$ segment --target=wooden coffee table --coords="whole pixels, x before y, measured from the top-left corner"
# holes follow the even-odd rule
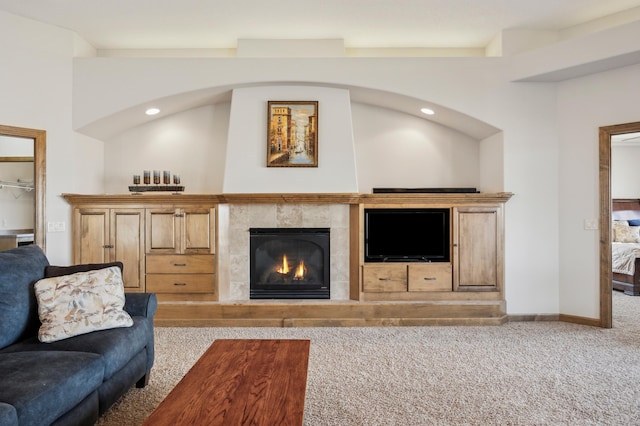
[[[310,340],[235,340],[216,340],[144,423],[144,425],[266,425],[302,425],[303,419]]]

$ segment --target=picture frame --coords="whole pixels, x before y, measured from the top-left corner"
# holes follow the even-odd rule
[[[268,101],[267,134],[267,167],[318,167],[318,101]]]

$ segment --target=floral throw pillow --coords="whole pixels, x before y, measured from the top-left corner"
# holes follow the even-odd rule
[[[120,268],[113,266],[108,268],[43,279],[35,283],[35,293],[38,304],[38,314],[42,324],[39,330],[38,337],[41,342],[52,342],[94,331],[120,327],[129,327],[133,325],[133,321],[129,314],[124,310],[125,299],[123,282]]]
[[[613,226],[614,238],[614,242],[627,243],[640,243],[640,226],[629,226],[627,221],[616,221]]]

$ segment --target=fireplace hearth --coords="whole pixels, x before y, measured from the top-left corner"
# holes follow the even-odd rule
[[[329,250],[330,233],[329,228],[250,228],[250,299],[330,299],[330,271]]]

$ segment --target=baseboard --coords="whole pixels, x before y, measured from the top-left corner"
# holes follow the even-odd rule
[[[508,322],[519,322],[542,321],[559,321],[560,314],[522,314],[518,315],[508,315]]]
[[[590,318],[571,315],[563,314],[559,314],[559,320],[565,322],[596,327],[602,327],[600,319]]]
[[[596,319],[583,317],[564,314],[523,314],[508,315],[508,322],[519,322],[542,321],[558,321],[584,325],[597,327],[601,327],[600,319]]]

